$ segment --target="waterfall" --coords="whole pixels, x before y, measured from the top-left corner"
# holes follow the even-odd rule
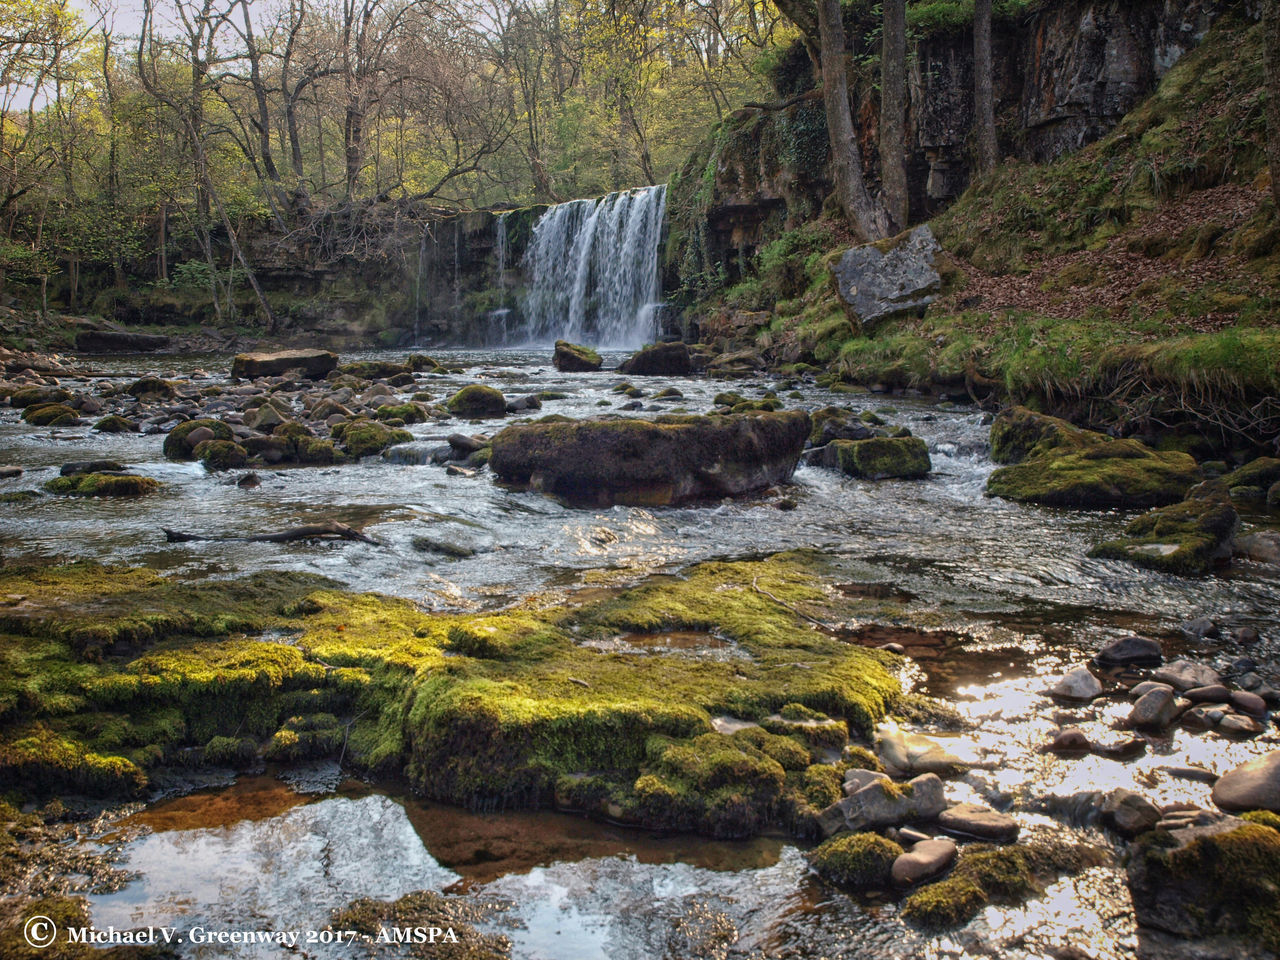
[[[506,276],[508,253],[508,241],[506,221],[509,211],[498,215],[495,222],[495,254],[497,271],[496,278],[499,295],[499,308],[506,308]]]
[[[661,296],[658,258],[666,201],[665,184],[610,194],[602,198],[578,200],[550,207],[535,224],[523,259],[528,284],[522,303],[525,339],[541,344],[561,339],[613,348],[636,348],[657,339],[657,311],[651,308]]]

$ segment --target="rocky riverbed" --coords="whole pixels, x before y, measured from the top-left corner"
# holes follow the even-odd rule
[[[254,903],[262,923],[370,931],[397,918],[434,918],[468,932],[470,956],[1217,956],[1268,956],[1278,945],[1268,884],[1280,861],[1268,810],[1280,810],[1273,720],[1280,570],[1265,555],[1277,524],[1272,460],[1217,463],[1086,432],[1022,410],[992,415],[954,400],[831,389],[804,377],[715,380],[688,372],[697,358],[603,359],[603,370],[554,368],[549,352],[172,359],[44,362],[8,355],[0,422],[5,680],[0,685],[0,761],[9,793],[4,911],[16,923],[39,895],[102,926],[232,924]],[[92,815],[75,837],[107,883],[55,856],[69,823]],[[46,891],[23,892],[39,870],[66,878]],[[358,941],[322,955],[363,956],[378,945]]]

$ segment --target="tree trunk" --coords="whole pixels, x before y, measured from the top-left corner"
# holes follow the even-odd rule
[[[882,179],[891,232],[896,233],[906,228],[909,217],[909,202],[905,162],[906,134],[906,19],[905,0],[884,0],[881,99],[880,156],[882,169]]]
[[[975,64],[975,125],[979,173],[986,174],[994,170],[998,159],[994,112],[992,45],[992,0],[975,0],[974,38]]]
[[[845,37],[839,0],[818,0],[817,7],[820,38],[820,63],[823,79],[823,95],[831,149],[837,199],[854,234],[864,242],[880,239],[888,235],[887,216],[868,192],[863,175],[861,154],[853,122],[847,80]]]
[[[1280,216],[1280,0],[1266,0],[1263,4],[1264,64],[1267,95],[1266,121],[1267,129],[1267,153],[1271,174],[1272,194]]]

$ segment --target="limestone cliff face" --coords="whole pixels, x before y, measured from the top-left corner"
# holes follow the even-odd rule
[[[1167,69],[1199,42],[1228,0],[1068,0],[1047,4],[1018,20],[997,22],[993,39],[997,120],[1003,155],[1036,162],[1047,161],[1097,140],[1152,91]],[[707,141],[671,186],[672,242],[667,257],[667,289],[705,290],[711,283],[737,280],[745,261],[763,243],[814,215],[831,189],[821,100],[814,97],[781,110],[741,110]],[[908,165],[912,220],[926,219],[963,192],[969,181],[974,80],[972,30],[966,29],[919,39],[909,58]],[[855,105],[868,177],[877,180],[878,95],[869,76],[855,80]]]

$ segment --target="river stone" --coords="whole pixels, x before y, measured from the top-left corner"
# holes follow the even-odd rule
[[[1173,721],[1179,712],[1175,696],[1171,689],[1161,687],[1151,690],[1140,697],[1134,705],[1128,717],[1128,725],[1140,729],[1161,729]]]
[[[231,377],[238,379],[251,379],[281,375],[292,369],[300,369],[308,379],[320,380],[337,367],[338,356],[330,351],[315,349],[297,349],[270,353],[247,353],[235,355],[232,363]]]
[[[852,477],[871,480],[898,478],[905,479],[918,479],[929,475],[932,466],[926,443],[918,437],[877,437],[863,440],[833,440],[822,449],[821,464],[829,468],[838,469]]]
[[[891,872],[892,882],[899,887],[908,887],[941,874],[954,861],[957,852],[956,843],[946,838],[932,838],[915,843],[909,851],[897,857],[892,865]]]
[[[883,765],[891,771],[901,775],[917,775],[927,772],[949,777],[965,767],[961,760],[937,742],[918,734],[903,731],[891,724],[881,724],[876,730],[876,752]]]
[[[1161,809],[1138,793],[1122,788],[1117,788],[1105,796],[1100,811],[1103,821],[1124,836],[1132,838],[1155,827],[1162,817]]]
[[[560,497],[573,505],[598,506],[617,504],[644,506],[663,505],[702,498],[733,496],[787,482],[793,474],[809,430],[809,415],[802,410],[722,416],[660,416],[652,420],[628,419],[601,419],[523,424],[506,428],[493,438],[490,468],[501,479]]]
[[[1230,693],[1229,698],[1231,705],[1244,712],[1256,716],[1263,716],[1267,711],[1267,703],[1261,696],[1249,691],[1238,690]]]
[[[1090,741],[1084,732],[1077,728],[1068,728],[1057,731],[1050,746],[1051,751],[1063,753],[1086,752],[1092,747]]]
[[[281,424],[287,422],[287,418],[270,403],[266,403],[248,415],[248,424],[252,429],[264,432],[269,432]]]
[[[921,820],[932,820],[945,809],[946,803],[943,782],[936,774],[929,773],[917,777],[905,784],[895,784],[887,780],[875,780],[843,801],[848,828],[857,831]]]
[[[1163,653],[1160,645],[1156,640],[1135,636],[1130,636],[1112,642],[1103,647],[1095,657],[1095,661],[1101,666],[1108,668],[1126,666],[1157,667],[1163,663]]]
[[[1020,829],[1018,823],[1010,816],[976,804],[960,803],[947,809],[940,814],[937,821],[940,828],[950,833],[998,842],[1011,842],[1017,839]]]
[[[1224,810],[1263,810],[1280,811],[1280,751],[1274,751],[1249,761],[1227,772],[1214,785],[1212,799],[1217,806]]]
[[[122,472],[129,468],[116,461],[103,459],[99,460],[69,462],[62,465],[60,469],[60,476],[70,476],[79,474],[101,472]]]
[[[1183,659],[1172,662],[1154,672],[1153,677],[1156,681],[1166,683],[1181,691],[1189,690],[1194,688],[1220,684],[1221,680],[1217,672],[1207,666]]]
[[[562,340],[557,340],[554,347],[553,364],[556,369],[562,372],[590,372],[599,370],[602,364],[602,360],[598,353],[589,347],[578,345]]]
[[[907,311],[922,310],[934,301],[941,287],[941,278],[935,263],[942,250],[928,225],[922,225],[891,240],[861,245],[847,250],[831,268],[838,294],[850,318],[864,325]]]
[[[1149,680],[1137,684],[1129,690],[1129,697],[1134,700],[1138,699],[1150,691],[1158,689],[1165,689],[1173,693],[1173,688],[1170,684]]]
[[[891,779],[883,772],[864,769],[848,769],[845,773],[843,788],[846,796],[851,796],[859,790],[877,780],[884,780]]]
[[[169,336],[104,330],[82,330],[76,336],[76,351],[84,353],[141,353],[162,349],[170,344]]]
[[[634,354],[621,364],[618,369],[622,374],[646,376],[680,376],[690,374],[693,369],[692,357],[687,345],[681,342],[656,344],[645,348]]]
[[[22,467],[15,465],[4,465],[0,467],[0,479],[16,478],[22,475],[24,471]]]
[[[1234,541],[1233,548],[1234,552],[1243,556],[1250,560],[1260,563],[1275,565],[1280,565],[1280,531],[1266,530],[1239,537]],[[1280,482],[1275,486],[1280,487]]]
[[[215,434],[212,429],[204,426],[200,426],[192,430],[185,436],[184,441],[189,448],[193,449],[201,443],[206,441],[215,439]]]
[[[1087,667],[1081,666],[1070,671],[1057,681],[1049,691],[1052,695],[1069,699],[1080,700],[1091,700],[1101,694],[1103,688],[1101,683],[1090,671]]]
[[[1230,691],[1221,683],[1191,688],[1185,692],[1185,697],[1193,703],[1224,703],[1230,699]]]
[[[1245,737],[1257,736],[1262,733],[1264,728],[1257,720],[1240,714],[1227,714],[1220,721],[1217,728],[1220,733],[1230,736]]]

